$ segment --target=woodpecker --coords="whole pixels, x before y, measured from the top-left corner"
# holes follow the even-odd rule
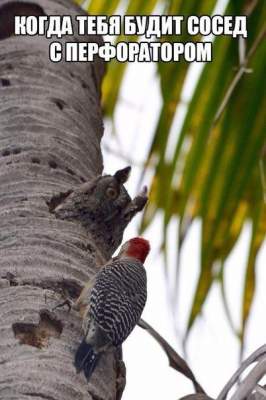
[[[143,265],[150,249],[149,241],[139,237],[128,240],[122,247],[118,255],[105,264],[91,281],[85,286],[75,304],[75,308],[78,309],[83,318],[83,324],[84,338],[76,351],[74,363],[78,373],[83,370],[88,381],[92,374],[102,354],[107,351],[114,350],[121,345],[131,332],[139,320],[146,302],[147,294],[146,272]]]

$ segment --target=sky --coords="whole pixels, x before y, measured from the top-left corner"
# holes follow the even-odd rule
[[[111,122],[105,120],[105,134],[102,143],[104,158],[105,172],[111,173],[129,164],[132,164],[132,172],[127,187],[132,196],[136,194],[139,175],[149,147],[162,102],[154,63],[132,63],[128,69],[122,87],[114,118],[116,135],[113,135]],[[164,273],[164,264],[159,249],[162,233],[161,216],[157,215],[149,228],[143,235],[151,241],[152,250],[146,262],[148,281],[148,300],[142,316],[150,324],[182,355],[180,334],[184,329],[191,299],[199,272],[200,236],[200,221],[195,221],[184,244],[181,256],[182,277],[180,286],[178,314],[175,319],[177,334],[174,325]],[[229,327],[221,301],[220,289],[218,285],[214,285],[208,297],[201,316],[196,322],[189,339],[187,348],[188,362],[198,380],[210,396],[217,396],[238,366],[239,344]],[[162,400],[175,400],[180,397],[193,392],[193,388],[190,382],[176,371],[169,367],[166,356],[154,339],[137,326],[123,346],[124,356],[127,369],[127,382],[123,400],[140,400],[145,399]],[[241,299],[244,276],[244,269],[250,234],[250,227],[247,223],[226,264],[225,285],[235,325],[239,327],[240,321]],[[266,333],[265,315],[266,303],[265,289],[266,275],[266,244],[264,243],[259,255],[257,266],[257,290],[248,330],[245,357],[265,343]],[[175,232],[170,226],[170,261],[172,272],[174,272],[176,255]],[[140,217],[136,217],[125,231],[124,241],[136,235]],[[194,70],[183,94],[188,100],[191,95],[199,66],[193,66]],[[176,134],[185,110],[181,107],[178,111],[172,135]],[[149,175],[144,183],[149,184]]]

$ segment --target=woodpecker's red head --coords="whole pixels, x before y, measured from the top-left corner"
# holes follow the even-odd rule
[[[145,239],[140,237],[136,237],[131,239],[125,243],[122,247],[120,251],[119,256],[123,256],[132,257],[144,263],[145,260],[150,250],[150,246],[149,242]]]

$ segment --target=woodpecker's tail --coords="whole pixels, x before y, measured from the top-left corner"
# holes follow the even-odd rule
[[[78,373],[82,370],[83,370],[87,380],[89,380],[100,358],[100,354],[94,352],[93,347],[89,344],[84,339],[79,346],[75,355],[75,359],[74,364],[76,368]]]

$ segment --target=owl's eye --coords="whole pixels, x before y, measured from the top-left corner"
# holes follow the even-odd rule
[[[118,192],[115,188],[111,187],[108,187],[106,191],[106,194],[108,198],[113,199],[117,198],[118,194]]]

